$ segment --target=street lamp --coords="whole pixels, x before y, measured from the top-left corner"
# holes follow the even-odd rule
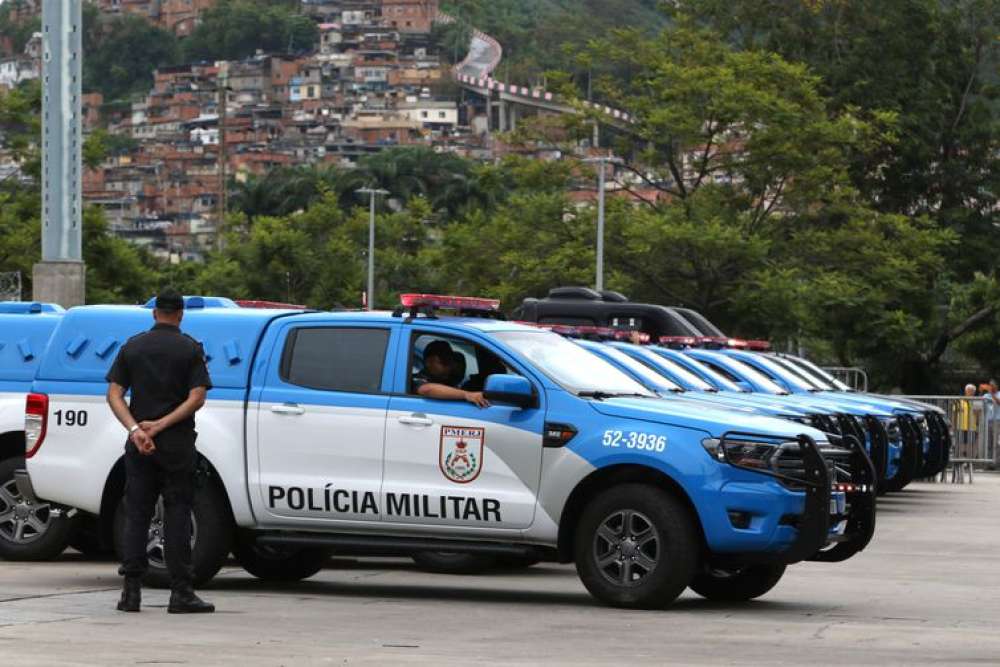
[[[603,268],[605,208],[605,167],[606,163],[617,164],[623,163],[623,159],[612,156],[600,156],[583,159],[583,163],[593,163],[598,164],[598,216],[596,258],[596,276],[595,287],[599,291],[604,290],[604,273]]]
[[[375,228],[375,200],[376,196],[382,196],[390,194],[387,190],[381,189],[365,188],[361,188],[354,191],[359,194],[368,194],[370,197],[370,218],[369,235],[368,258],[368,270],[367,293],[366,301],[368,311],[374,310],[374,250]]]

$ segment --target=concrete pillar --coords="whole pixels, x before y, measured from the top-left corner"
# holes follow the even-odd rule
[[[59,304],[67,308],[84,304],[86,268],[83,262],[70,260],[62,261],[56,261],[44,261],[34,265],[33,272],[32,300]]]

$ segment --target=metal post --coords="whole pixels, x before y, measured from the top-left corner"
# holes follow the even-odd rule
[[[369,217],[369,235],[368,254],[366,307],[368,311],[374,310],[374,253],[375,231],[375,199],[377,195],[385,195],[389,194],[387,190],[381,189],[365,188],[361,188],[355,191],[360,194],[367,194],[370,196]]]
[[[217,85],[219,92],[218,124],[220,172],[220,181],[219,212],[216,231],[216,244],[217,250],[221,251],[223,247],[223,231],[227,206],[227,172],[228,166],[226,136],[226,124],[228,100],[228,63],[223,63],[217,78]]]
[[[33,267],[33,299],[56,302],[66,306],[80,305],[84,302],[85,286],[85,267],[82,261],[82,205],[81,201],[82,149],[81,122],[82,0],[43,0],[42,10],[43,26],[42,180],[42,261]]]
[[[598,168],[598,210],[596,252],[596,271],[595,288],[599,291],[604,289],[604,239],[605,217],[605,185],[606,181],[605,168],[606,163],[618,164],[622,163],[622,159],[612,156],[601,156],[582,160],[586,163],[596,163]]]
[[[374,191],[370,193],[369,228],[368,259],[367,292],[367,309],[370,311],[374,310],[374,259],[375,237],[375,194]]]
[[[604,257],[604,229],[605,207],[605,164],[602,160],[598,167],[599,172],[598,181],[599,194],[598,205],[597,237],[596,250],[596,288],[599,292],[604,289],[604,275],[603,271]]]

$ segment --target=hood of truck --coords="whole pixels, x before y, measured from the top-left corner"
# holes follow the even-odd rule
[[[589,401],[596,412],[609,417],[640,420],[705,431],[715,437],[719,437],[728,432],[734,431],[786,438],[793,438],[804,433],[819,441],[825,441],[826,437],[822,432],[805,425],[778,418],[748,414],[744,410],[731,411],[686,401],[680,402],[658,399],[623,397]]]

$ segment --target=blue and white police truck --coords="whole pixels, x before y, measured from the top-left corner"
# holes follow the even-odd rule
[[[687,587],[710,599],[747,600],[770,591],[791,562],[846,560],[868,545],[874,532],[874,468],[856,439],[833,443],[824,432],[794,422],[663,401],[610,364],[556,334],[494,318],[499,302],[471,298],[405,294],[396,312],[327,312],[201,307],[190,298],[182,329],[204,345],[214,386],[197,418],[200,482],[194,508],[193,555],[197,582],[211,580],[231,551],[250,573],[266,579],[301,579],[317,572],[329,551],[411,555],[420,552],[489,554],[574,563],[586,588],[602,603],[633,608],[665,607]],[[26,471],[16,477],[23,496],[95,515],[105,535],[120,534],[124,432],[105,405],[105,374],[122,343],[151,325],[149,308],[90,306],[69,309],[52,335],[25,403]],[[453,383],[468,391],[482,391],[492,406],[422,397],[413,389],[427,344],[445,340],[465,366]],[[150,532],[151,583],[166,583],[158,517]],[[447,307],[459,310],[457,317],[439,315]]]
[[[59,305],[36,302],[0,302],[0,558],[11,560],[49,559],[61,553],[72,537],[73,527],[69,513],[45,503],[34,503],[19,492],[14,477],[14,471],[24,467],[24,416],[25,400],[42,354],[64,310]]]

